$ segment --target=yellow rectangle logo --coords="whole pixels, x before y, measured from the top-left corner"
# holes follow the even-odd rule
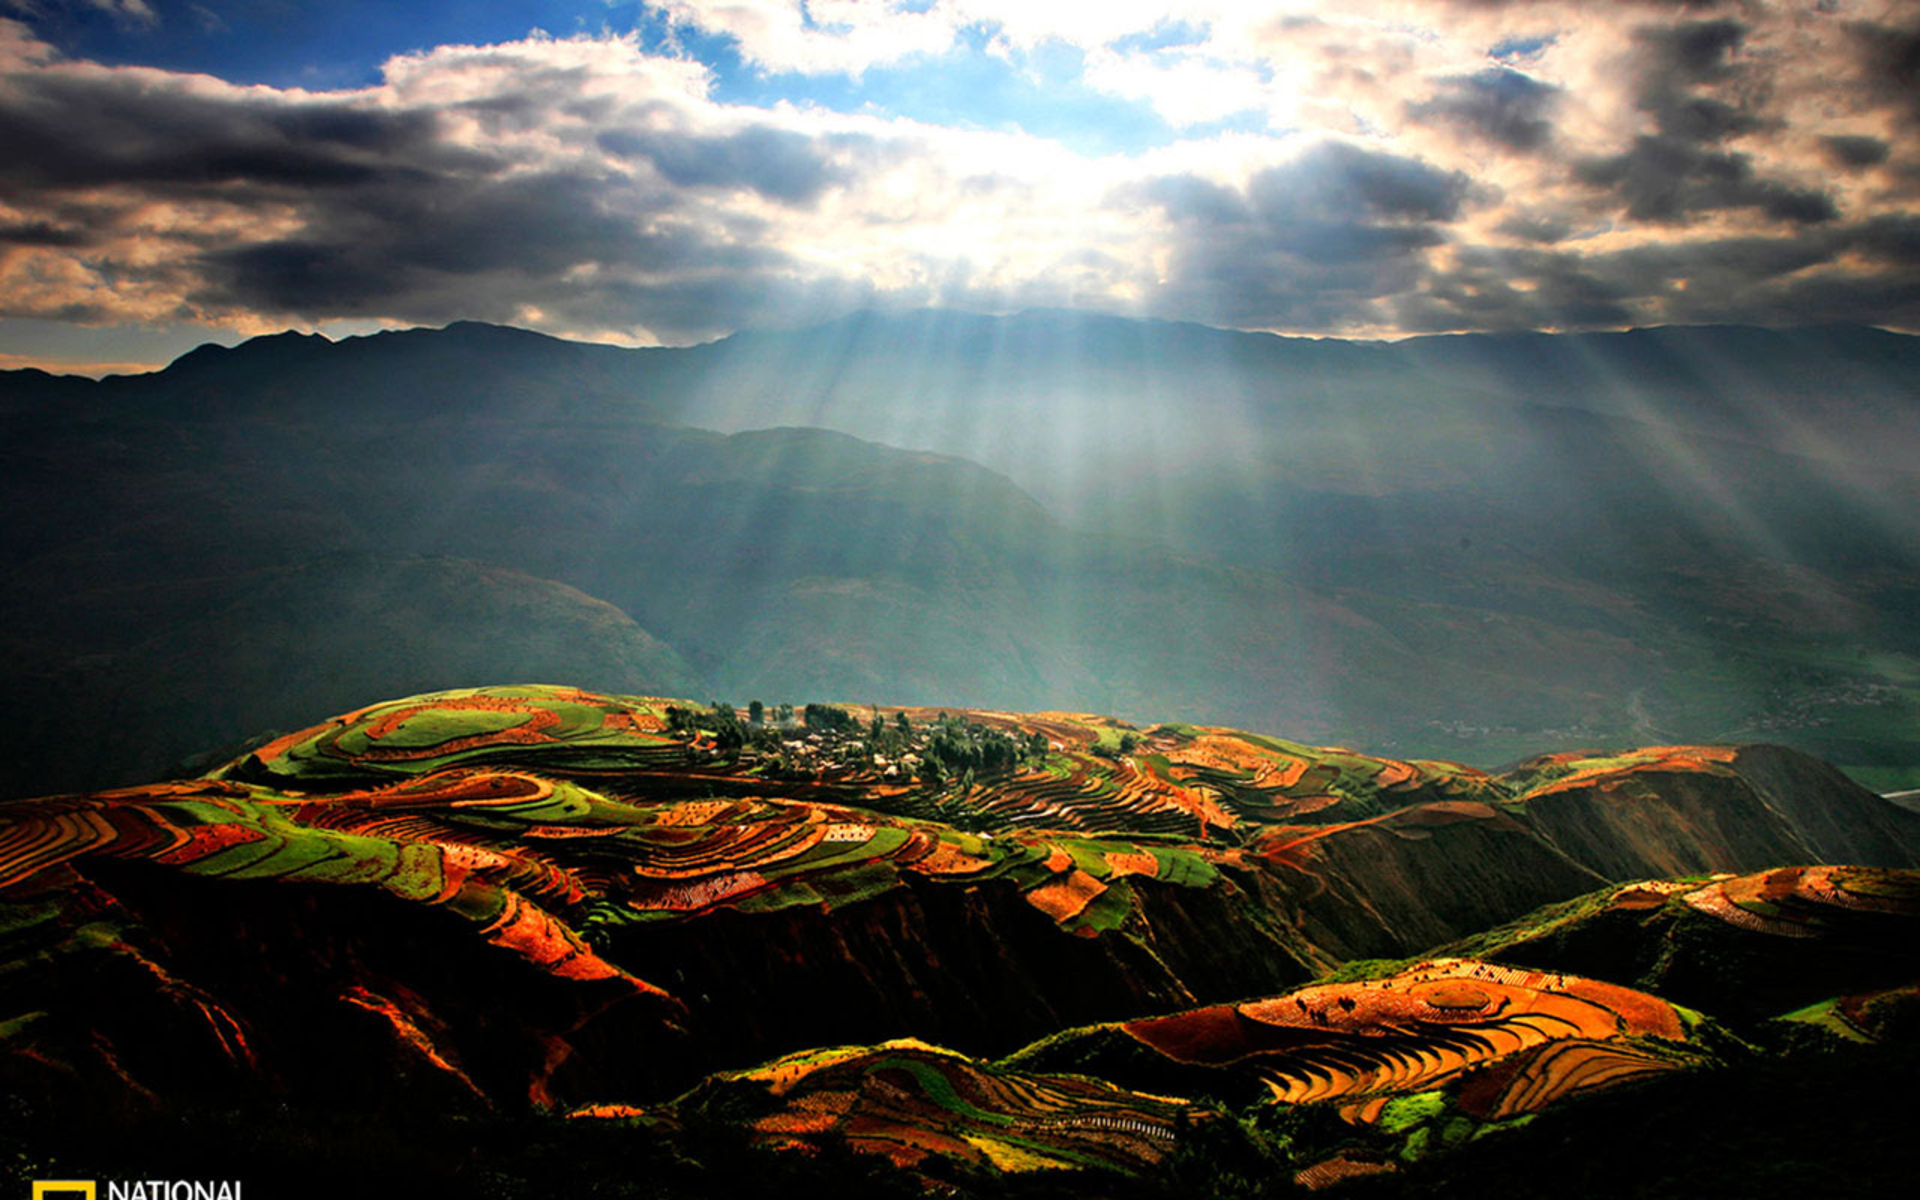
[[[32,1185],[32,1200],[96,1200],[96,1181],[35,1181]]]

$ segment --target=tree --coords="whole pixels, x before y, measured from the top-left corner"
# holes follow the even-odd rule
[[[746,742],[746,729],[738,717],[737,710],[728,702],[716,700],[710,704],[710,712],[702,719],[695,719],[714,734],[716,744],[722,751],[738,751]]]
[[[833,705],[810,703],[804,707],[804,719],[808,729],[822,733],[847,732],[855,727],[856,721],[846,709]]]
[[[758,698],[750,701],[748,710],[749,714],[749,724],[757,726],[764,724],[765,711],[762,703]]]

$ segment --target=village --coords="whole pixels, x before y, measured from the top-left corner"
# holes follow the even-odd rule
[[[1023,737],[944,712],[929,723],[915,725],[904,710],[896,710],[890,721],[873,705],[865,721],[844,706],[810,703],[798,710],[786,703],[770,707],[754,699],[743,713],[728,702],[716,700],[704,710],[672,706],[666,712],[669,731],[689,737],[689,752],[696,761],[735,762],[781,779],[875,773],[884,780],[938,787],[1005,773],[1042,762],[1048,754],[1063,748],[1036,731]]]

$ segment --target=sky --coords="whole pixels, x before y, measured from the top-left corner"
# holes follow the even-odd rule
[[[1920,330],[1920,0],[1342,0],[1338,3],[1122,0],[569,0],[376,3],[369,0],[0,0],[0,364],[85,372],[146,369],[198,344],[298,327],[339,334],[475,318],[619,344],[690,344],[746,328],[803,326],[862,308],[1078,309],[1294,334],[1389,338],[1429,332],[1615,328],[1672,323],[1861,323]]]

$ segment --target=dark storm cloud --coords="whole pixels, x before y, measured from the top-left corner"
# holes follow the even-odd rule
[[[1432,244],[1424,233],[1432,222],[1446,222],[1458,216],[1470,185],[1462,173],[1439,170],[1420,161],[1335,143],[1322,143],[1288,164],[1254,173],[1244,192],[1192,176],[1164,177],[1131,190],[1123,200],[1141,199],[1158,207],[1183,228],[1257,230],[1272,244],[1303,251],[1328,231],[1342,231],[1341,240],[1355,247],[1353,257],[1375,257],[1404,243],[1406,233],[1421,233],[1419,244]]]
[[[82,247],[94,243],[95,237],[84,230],[44,220],[0,224],[0,245],[38,246],[68,248]]]
[[[1710,21],[1690,22],[1668,27],[1645,27],[1635,32],[1635,40],[1650,57],[1647,67],[1650,77],[1663,84],[1712,82],[1727,78],[1732,70],[1730,59],[1747,35],[1747,27],[1731,18]]]
[[[0,189],[80,188],[112,184],[200,185],[239,183],[292,188],[325,188],[364,184],[384,176],[487,169],[494,165],[490,157],[445,143],[432,112],[377,110],[335,101],[250,105],[182,90],[149,86],[140,76],[124,74],[15,73],[0,94]]]
[[[103,278],[124,286],[149,271],[182,298],[187,310],[437,322],[465,317],[524,322],[528,311],[567,312],[588,329],[642,321],[659,336],[691,340],[724,331],[774,300],[800,302],[794,261],[752,217],[702,201],[707,189],[743,190],[783,204],[806,204],[853,173],[835,156],[873,155],[859,137],[809,137],[764,125],[712,135],[602,135],[599,151],[647,160],[636,170],[618,168],[594,152],[593,123],[641,129],[670,106],[645,96],[587,97],[583,71],[508,56],[514,89],[475,97],[465,88],[406,104],[351,94],[305,99],[182,82],[182,77],[127,70],[23,70],[0,75],[0,195],[20,215],[0,224],[0,253],[11,247],[82,250],[115,239],[137,239],[158,268],[116,263]],[[0,312],[92,320],[107,315],[95,301],[16,294],[0,301]],[[154,201],[184,207],[160,234],[140,225]],[[537,144],[550,136],[575,140],[558,154]],[[250,233],[251,213],[266,236],[235,239],[236,225]]]
[[[1871,106],[1899,111],[1910,122],[1920,123],[1920,22],[1905,27],[1860,21],[1852,26],[1857,53],[1858,94]]]
[[[826,155],[819,140],[794,132],[764,127],[753,127],[725,136],[699,136],[614,130],[600,134],[596,142],[609,153],[626,158],[646,157],[669,182],[688,187],[748,188],[781,202],[798,203],[814,200],[825,188],[848,181],[849,173]]]
[[[1704,212],[1749,210],[1773,221],[1802,227],[1835,221],[1840,214],[1834,199],[1822,190],[1757,170],[1754,155],[1724,144],[1776,129],[1780,120],[1767,112],[1772,78],[1742,56],[1751,31],[1741,20],[1722,17],[1637,28],[1632,33],[1633,104],[1651,118],[1655,131],[1639,135],[1620,153],[1579,158],[1568,164],[1575,181],[1610,193],[1629,219],[1677,226]]]
[[[1292,163],[1258,172],[1250,182],[1248,193],[1259,215],[1275,227],[1301,219],[1353,224],[1384,220],[1448,221],[1457,216],[1469,189],[1469,180],[1461,172],[1441,170],[1415,159],[1356,147],[1342,142],[1325,142],[1305,152]]]
[[[584,172],[555,171],[483,181],[437,181],[433,184],[365,189],[312,214],[300,237],[210,253],[200,260],[204,283],[193,298],[197,303],[277,311],[315,310],[369,318],[403,310],[414,320],[450,320],[486,305],[489,319],[510,319],[522,303],[545,308],[571,293],[596,293],[592,286],[562,281],[568,269],[585,262],[650,273],[701,272],[752,278],[787,263],[784,255],[749,238],[729,239],[724,228],[690,227],[676,222],[672,196],[634,191],[615,178]]]
[[[1732,61],[1747,36],[1747,28],[1735,20],[1723,19],[1640,29],[1634,33],[1638,107],[1651,114],[1662,137],[1713,144],[1762,129],[1765,123],[1748,107],[1751,99],[1738,85],[1748,81],[1745,72]],[[1709,94],[1716,89],[1726,89],[1731,96]]]
[[[1158,298],[1170,314],[1241,325],[1334,327],[1372,321],[1376,299],[1411,286],[1427,272],[1423,252],[1447,239],[1441,226],[1459,216],[1471,190],[1467,177],[1411,159],[1330,141],[1308,150],[1291,163],[1256,173],[1243,192],[1190,176],[1161,178],[1114,197],[1120,205],[1149,204],[1162,210],[1174,228],[1172,275]]]
[[[1419,292],[1396,299],[1395,317],[1408,330],[1517,329],[1559,326],[1739,322],[1762,324],[1843,322],[1910,326],[1920,320],[1920,217],[1898,216],[1817,228],[1795,237],[1744,237],[1646,245],[1608,252],[1584,253],[1562,249],[1462,247],[1449,270],[1433,274]]]
[[[1889,266],[1920,267],[1920,214],[1885,214],[1866,221],[1847,231],[1847,245],[1858,253]]]
[[[1889,144],[1884,140],[1869,136],[1837,135],[1824,137],[1822,142],[1832,161],[1843,168],[1856,169],[1877,165],[1887,160],[1890,150]]]
[[[1735,209],[1754,209],[1775,220],[1802,225],[1830,221],[1837,216],[1837,207],[1828,195],[1755,174],[1749,155],[1701,147],[1690,140],[1666,136],[1641,136],[1623,154],[1575,161],[1573,176],[1582,183],[1614,192],[1631,218],[1668,224],[1683,222],[1696,212]]]
[[[1563,241],[1574,233],[1573,222],[1563,217],[1545,216],[1529,213],[1516,213],[1500,222],[1496,227],[1497,231],[1508,236],[1539,244],[1549,244]]]
[[[1561,95],[1561,89],[1535,80],[1522,72],[1502,67],[1439,80],[1439,89],[1431,99],[1407,106],[1408,117],[1416,122],[1449,124],[1517,151],[1537,151],[1549,141],[1553,128],[1549,114]]]

